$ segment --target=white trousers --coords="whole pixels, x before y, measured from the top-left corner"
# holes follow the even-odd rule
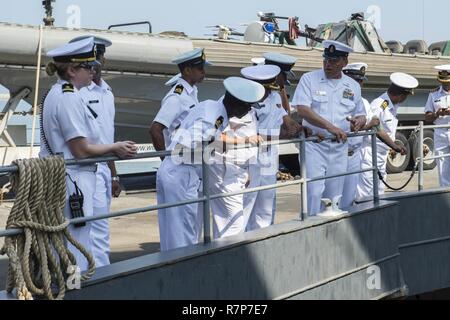
[[[340,209],[345,209],[353,206],[356,196],[357,188],[360,177],[360,174],[355,174],[350,176],[346,176],[344,181],[343,194],[340,205]],[[361,170],[361,149],[357,149],[353,155],[348,158],[348,163],[347,172],[357,171]]]
[[[306,158],[307,178],[314,178],[327,176],[345,173],[347,169],[348,157],[348,145],[328,142],[321,143],[306,143]],[[324,211],[321,200],[325,198],[333,199],[342,195],[343,189],[344,179],[343,177],[308,183],[308,215],[314,216]]]
[[[211,209],[213,216],[213,234],[215,239],[227,237],[239,234],[245,232],[245,222],[243,206],[243,194],[229,197],[211,200]],[[226,163],[225,165],[221,164],[216,164],[208,166],[209,181],[211,195],[243,191],[248,180],[249,175],[247,170],[233,164]]]
[[[275,212],[276,196],[276,189],[261,191],[244,195],[244,215],[246,223],[246,231],[250,231],[268,227],[273,224]],[[250,184],[249,188],[254,188],[276,184],[277,180],[276,175],[263,175],[261,171],[261,167],[257,165],[250,165]]]
[[[195,203],[176,207],[158,210],[158,218],[160,235],[161,251],[166,251],[197,244],[198,245],[202,226],[202,216],[198,211],[198,204]],[[199,176],[193,166],[181,164],[181,165],[174,164],[170,158],[166,156],[157,173],[157,197],[158,205],[178,202],[195,199],[198,197],[200,182]]]
[[[95,192],[96,184],[96,177],[94,172],[90,172],[67,169],[67,172],[83,194],[84,199],[83,206],[84,217],[91,217],[93,214],[93,196]],[[92,254],[92,243],[90,234],[91,228],[91,223],[87,222],[85,227],[77,227],[70,225],[68,229],[73,238],[81,244],[86,250]],[[82,273],[88,269],[88,262],[82,253],[69,242],[67,244],[68,248],[76,258],[77,264]],[[66,180],[67,192],[67,199],[76,192],[75,187],[71,180],[67,176]],[[71,220],[71,213],[68,200],[64,209],[64,215]]]
[[[92,250],[96,264],[96,267],[102,267],[110,264],[109,256],[110,252],[110,238],[109,221],[106,219],[105,219],[92,222],[91,229]],[[94,197],[94,208],[93,215],[98,215],[109,214],[112,196],[112,189],[111,172],[107,164],[99,164],[96,174],[96,191]]]
[[[440,185],[442,187],[450,187],[450,158],[440,158],[436,160],[439,173]],[[450,154],[450,146],[445,146],[447,147],[436,148],[436,156],[438,156],[446,154]]]
[[[358,183],[356,196],[356,200],[362,200],[368,197],[373,197],[373,173],[369,171],[361,174]],[[372,147],[364,147],[361,151],[362,160],[361,165],[361,170],[364,170],[372,168]],[[377,165],[380,172],[385,181],[387,177],[386,165],[387,167],[387,159],[388,153],[383,151],[377,155]],[[384,185],[380,180],[379,185],[379,193],[380,195],[385,193]]]

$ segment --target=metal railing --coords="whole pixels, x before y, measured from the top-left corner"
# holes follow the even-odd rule
[[[424,191],[424,164],[425,160],[428,161],[446,158],[450,158],[450,154],[443,154],[438,156],[424,157],[424,131],[427,129],[450,129],[450,125],[427,125],[425,126],[423,121],[420,121],[418,126],[402,126],[397,128],[398,131],[405,130],[412,130],[418,132],[418,154],[419,156],[414,159],[415,163],[418,163],[418,191]]]
[[[368,169],[321,177],[306,178],[306,143],[311,143],[319,141],[317,137],[313,137],[307,138],[303,135],[298,139],[267,142],[260,145],[262,147],[291,144],[293,143],[298,144],[300,156],[300,178],[293,181],[279,183],[252,188],[237,192],[211,195],[209,191],[209,177],[206,169],[208,165],[205,160],[204,153],[209,142],[202,143],[202,177],[203,181],[202,196],[198,198],[175,203],[171,203],[132,209],[106,214],[74,219],[69,219],[69,224],[75,224],[119,217],[142,213],[151,212],[163,209],[182,206],[188,204],[198,203],[203,202],[203,237],[204,243],[211,243],[211,224],[210,201],[216,199],[274,189],[278,189],[300,184],[301,199],[300,200],[300,217],[301,221],[305,221],[308,217],[307,188],[308,183],[373,171],[373,199],[375,203],[379,202],[378,184],[379,186],[378,169],[376,165]],[[66,166],[78,166],[91,165],[97,163],[122,160],[116,157],[106,157],[78,160],[66,160]],[[371,136],[372,144],[373,164],[376,164],[377,144],[376,131],[368,131],[355,134],[348,134],[349,138],[354,137]],[[174,155],[172,151],[161,151],[157,152],[142,153],[128,160],[163,157]],[[14,236],[23,233],[23,229],[11,229],[7,230],[0,230],[0,237]],[[18,167],[14,165],[0,167],[0,173],[12,173],[18,171]],[[334,140],[334,136],[329,136],[325,137],[326,141]],[[247,147],[241,146],[235,149],[242,149]],[[191,153],[196,152],[191,149]]]

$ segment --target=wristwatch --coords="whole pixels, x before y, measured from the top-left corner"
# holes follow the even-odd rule
[[[116,176],[112,177],[112,179],[113,183],[115,181],[116,182],[120,182],[120,178],[117,176]]]

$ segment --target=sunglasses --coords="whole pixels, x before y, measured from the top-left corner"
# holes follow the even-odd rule
[[[94,66],[89,64],[82,63],[77,66],[76,67],[76,68],[80,68],[85,69],[91,71],[95,70],[94,69]]]

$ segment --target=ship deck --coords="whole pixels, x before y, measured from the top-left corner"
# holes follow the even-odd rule
[[[368,203],[355,207],[351,214],[327,221],[310,220],[306,222],[297,221],[299,204],[298,186],[278,189],[278,206],[277,225],[267,229],[220,241],[163,254],[159,253],[159,236],[156,213],[136,215],[111,220],[111,266],[98,269],[93,279],[85,283],[83,290],[68,293],[66,299],[286,299],[373,299],[422,293],[450,287],[450,274],[446,275],[450,259],[447,253],[450,220],[446,217],[450,197],[446,191],[429,191],[418,195],[414,193],[388,194],[383,202],[378,206]],[[113,211],[125,209],[130,202],[135,206],[148,206],[156,203],[156,194],[152,192],[139,193],[133,192],[113,201]],[[374,265],[381,268],[381,289],[367,290],[366,283]],[[436,170],[425,173],[426,189],[436,188],[438,183]],[[402,184],[410,173],[389,176],[389,181],[396,185]],[[11,203],[4,203],[0,210],[0,224],[4,224]],[[4,285],[7,261],[3,258],[0,262],[0,285]],[[414,181],[406,190],[412,192],[418,187]],[[186,268],[193,274],[185,278]],[[226,284],[222,289],[215,282]],[[0,298],[7,298],[4,292]]]

